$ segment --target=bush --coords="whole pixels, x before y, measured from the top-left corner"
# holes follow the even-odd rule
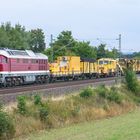
[[[122,99],[121,95],[120,95],[115,87],[111,87],[111,89],[110,90],[105,87],[105,85],[99,85],[101,86],[97,87],[96,91],[99,95],[99,96],[104,98],[110,101],[113,101],[117,103],[121,103]]]
[[[26,100],[25,96],[20,96],[17,98],[18,102],[18,106],[17,104],[18,111],[20,114],[25,115],[27,113],[26,104]]]
[[[85,89],[81,91],[80,96],[80,97],[85,98],[91,97],[93,94],[93,89],[90,87],[86,88]]]
[[[121,103],[122,99],[121,94],[120,96],[116,88],[115,87],[111,87],[111,88],[107,97],[108,100],[113,101],[117,103]]]
[[[108,94],[108,89],[104,86],[106,85],[101,85],[97,87],[96,90],[96,91],[99,95],[100,96],[104,98],[106,98]]]
[[[41,97],[39,95],[35,95],[34,98],[34,104],[37,105],[41,105],[42,104]]]
[[[3,104],[0,100],[0,111],[1,111],[3,107]]]
[[[134,70],[129,69],[125,71],[125,80],[127,88],[132,92],[133,92],[137,95],[140,91],[139,85],[136,75],[133,71]]]
[[[15,130],[12,120],[7,113],[6,113],[2,111],[0,111],[0,139],[10,139],[14,136]]]
[[[39,116],[41,121],[46,121],[49,113],[48,108],[49,107],[44,107],[44,106],[40,108],[39,111]]]

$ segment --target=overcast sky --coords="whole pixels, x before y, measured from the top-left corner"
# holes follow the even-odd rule
[[[0,0],[0,22],[5,22],[10,21],[14,25],[15,23],[19,23],[25,26],[28,30],[36,28],[42,28],[46,35],[46,41],[49,42],[50,40],[50,34],[53,34],[55,38],[61,31],[66,30],[71,30],[74,37],[80,40],[87,40],[91,41],[92,46],[102,42],[107,44],[110,48],[114,47],[118,48],[118,41],[114,39],[116,39],[120,33],[122,36],[122,50],[126,52],[135,51],[140,51],[140,0]],[[96,39],[99,38],[99,40]]]

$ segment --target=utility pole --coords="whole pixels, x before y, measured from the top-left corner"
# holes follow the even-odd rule
[[[121,58],[121,34],[119,34],[119,58]]]
[[[121,55],[121,34],[119,34],[119,39],[118,37],[119,43],[119,58],[120,60],[122,56]],[[121,74],[122,74],[120,69],[120,74],[119,75],[121,80]]]
[[[53,56],[54,58],[53,54],[54,56],[53,49],[53,35],[51,33],[50,40],[50,45],[52,49],[52,63],[53,61]]]
[[[120,58],[122,57],[121,54],[121,34],[119,34],[119,38],[115,39],[118,40],[119,45],[118,48],[119,54],[118,59],[122,59]],[[118,80],[121,79],[121,73],[122,75],[121,70],[119,64],[118,65],[117,71],[118,75],[118,76],[115,81],[116,81],[117,84],[118,82]],[[119,61],[121,60],[117,60]]]

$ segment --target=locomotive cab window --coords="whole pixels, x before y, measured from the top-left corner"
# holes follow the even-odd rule
[[[7,63],[8,61],[8,59],[4,57],[2,59],[2,63]]]

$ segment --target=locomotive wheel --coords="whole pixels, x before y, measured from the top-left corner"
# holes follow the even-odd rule
[[[69,77],[64,77],[64,81],[69,81]]]
[[[24,82],[22,78],[20,78],[19,85],[23,85]]]
[[[98,74],[96,74],[95,78],[96,76],[96,79],[100,78],[100,75]]]
[[[81,76],[82,80],[86,79],[85,75],[82,75],[82,78]]]
[[[6,78],[5,80],[4,87],[11,87],[12,86],[11,81],[13,79],[9,78]]]
[[[46,77],[45,82],[47,83],[51,82],[50,81],[49,77]]]
[[[16,86],[16,79],[15,78],[11,78],[11,85],[12,87]]]

